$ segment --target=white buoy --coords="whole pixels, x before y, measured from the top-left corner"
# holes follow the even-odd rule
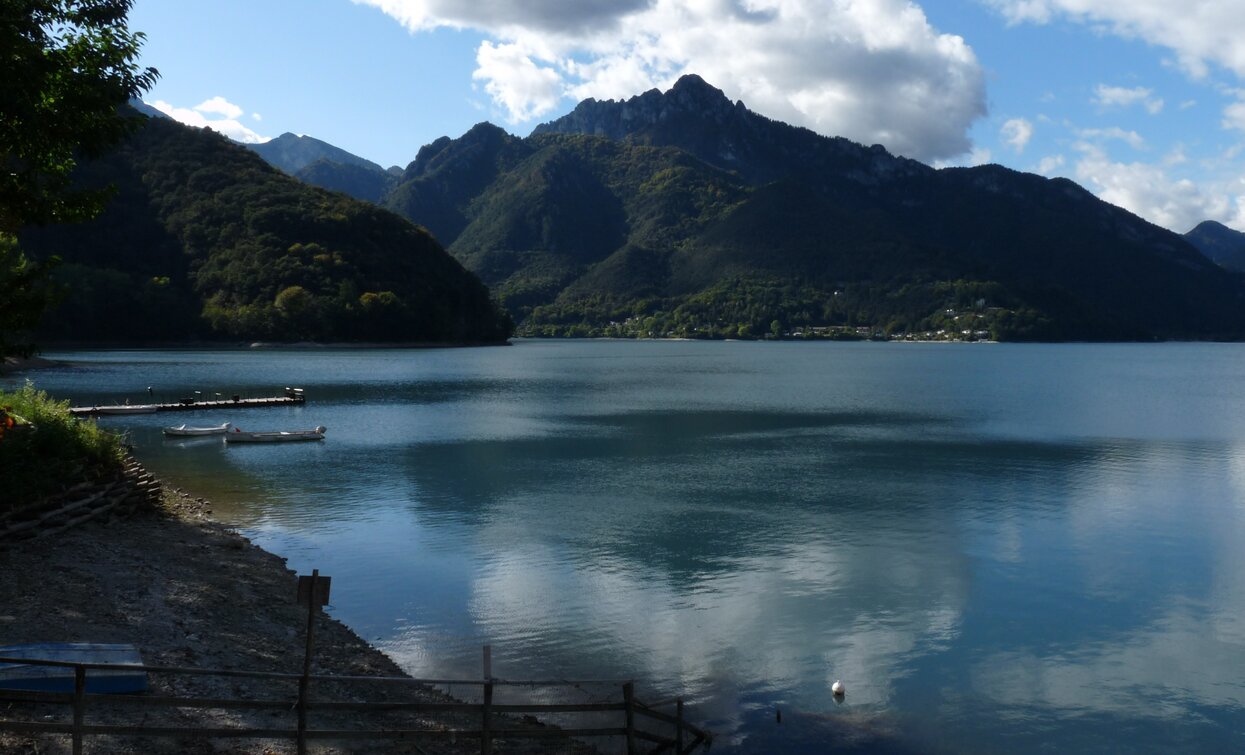
[[[836,680],[832,685],[831,690],[833,695],[837,697],[845,695],[845,687],[840,680]]]

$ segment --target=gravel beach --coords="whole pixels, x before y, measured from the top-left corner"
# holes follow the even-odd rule
[[[87,524],[53,537],[0,546],[0,644],[67,641],[126,642],[139,646],[145,665],[297,673],[302,669],[306,612],[295,603],[296,576],[279,558],[211,519],[207,503],[166,488],[160,506],[123,520]],[[189,726],[294,728],[295,713],[285,710],[200,709],[121,707],[88,712],[87,723],[185,727]],[[322,614],[317,622],[314,675],[405,676],[395,663],[336,620]],[[87,753],[295,753],[293,741],[208,739],[185,736],[160,738],[87,737]],[[151,674],[149,694],[294,699],[296,685],[226,677]],[[416,684],[358,683],[347,686],[333,682],[313,689],[313,699],[454,702],[437,690]],[[312,742],[308,751],[319,753],[479,753],[479,741],[421,738],[412,742]],[[419,713],[386,713],[379,719],[346,712],[312,712],[312,728],[428,728],[451,723],[443,717],[432,723]],[[69,736],[0,733],[0,753],[70,753]],[[497,752],[594,752],[580,742],[564,739],[497,741]],[[0,702],[0,720],[69,720],[68,706],[37,708],[29,703]],[[506,723],[540,727],[533,719]],[[457,725],[466,728],[479,723],[474,717]]]

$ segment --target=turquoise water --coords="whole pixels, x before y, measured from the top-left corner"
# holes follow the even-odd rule
[[[1245,738],[1245,346],[1222,344],[1097,345],[859,344],[521,341],[509,348],[433,350],[128,351],[52,353],[73,366],[29,373],[40,388],[79,404],[194,395],[270,395],[289,385],[307,389],[306,407],[152,415],[101,420],[129,432],[138,457],[165,480],[211,500],[216,513],[305,573],[315,568],[333,577],[332,612],[419,677],[479,676],[480,645],[492,644],[495,674],[509,678],[636,678],[642,699],[684,695],[692,715],[718,733],[714,752],[817,752],[840,745],[867,750],[973,752],[1242,751]],[[161,425],[228,421],[247,430],[329,427],[324,443],[228,447],[216,440],[165,441]],[[836,678],[849,688],[841,704],[828,691]]]

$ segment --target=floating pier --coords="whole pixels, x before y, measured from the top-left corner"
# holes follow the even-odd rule
[[[303,405],[307,401],[302,388],[287,388],[283,396],[244,398],[238,395],[234,395],[227,399],[205,400],[194,398],[182,398],[176,402],[135,405],[106,405],[71,407],[68,411],[75,416],[99,416],[106,415],[148,413],[141,410],[147,407],[154,407],[154,412],[192,411],[208,409],[236,409]]]

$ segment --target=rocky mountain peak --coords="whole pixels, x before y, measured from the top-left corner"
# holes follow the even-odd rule
[[[686,74],[680,78],[668,92],[666,96],[668,102],[682,109],[702,113],[718,113],[733,110],[732,104],[723,91],[711,85],[695,74]]]
[[[697,120],[721,124],[735,116],[737,108],[744,111],[742,104],[734,105],[721,90],[709,84],[698,75],[688,74],[681,77],[665,94],[655,89],[623,101],[586,99],[568,115],[535,128],[532,135],[548,133],[572,133],[604,136],[615,139],[621,139],[637,132],[676,120]]]

